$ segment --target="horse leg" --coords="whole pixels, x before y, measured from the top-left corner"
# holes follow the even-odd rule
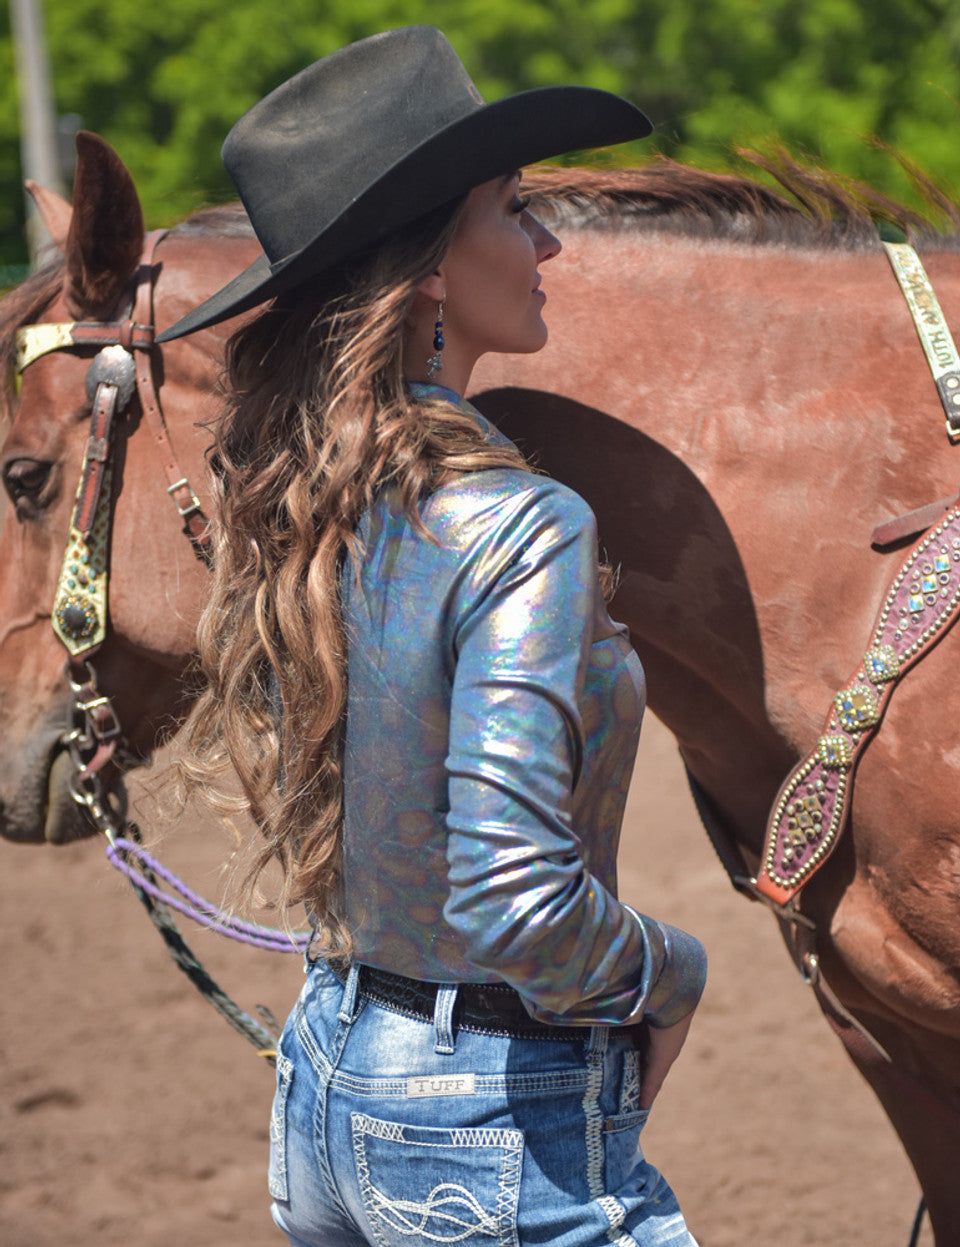
[[[937,1247],[960,1247],[960,1186],[955,1178],[960,1157],[960,1096],[957,1083],[957,1041],[953,1009],[937,1010],[933,1003],[946,994],[935,965],[922,975],[923,955],[895,923],[860,877],[845,889],[829,924],[823,923],[817,943],[822,971],[833,993],[889,1056],[888,1060],[832,1017],[829,1002],[820,1003],[859,1071],[876,1094],[898,1134],[924,1192]],[[912,963],[912,975],[902,972],[908,957]],[[886,960],[896,964],[893,973]]]
[[[923,1191],[937,1247],[960,1247],[960,1185],[957,1181],[957,1164],[960,1157],[960,1116],[938,1097],[934,1089],[905,1072],[898,1055],[891,1053],[892,1061],[866,1059],[847,1050],[849,1055],[878,1098],[900,1138]],[[883,1030],[881,1020],[864,1014],[859,1017],[878,1038]]]

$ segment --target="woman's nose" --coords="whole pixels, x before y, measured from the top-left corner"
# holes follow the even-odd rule
[[[527,213],[527,226],[534,244],[538,264],[554,258],[562,251],[562,242],[535,217]]]

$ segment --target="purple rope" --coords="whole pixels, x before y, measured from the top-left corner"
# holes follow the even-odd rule
[[[256,924],[226,913],[191,889],[138,844],[125,838],[118,838],[105,849],[110,862],[146,893],[202,926],[244,943],[271,951],[303,954],[310,942],[312,932],[289,932]],[[133,858],[146,870],[162,879],[178,896],[164,891],[126,858]]]

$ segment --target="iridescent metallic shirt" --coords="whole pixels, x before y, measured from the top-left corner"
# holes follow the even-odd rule
[[[394,492],[386,489],[360,523],[364,553],[359,578],[348,562],[343,579],[349,693],[345,747],[344,903],[358,961],[418,979],[445,982],[507,982],[520,992],[532,1017],[560,1024],[673,1023],[694,1008],[703,986],[706,957],[697,939],[636,912],[617,900],[616,860],[622,815],[646,699],[643,672],[623,627],[610,621],[599,585],[595,518],[582,498],[554,480],[520,470],[495,468],[459,476],[430,495],[420,507],[429,538],[414,530]],[[506,440],[463,400],[439,387],[414,386],[415,395],[441,394],[475,416],[490,439]]]

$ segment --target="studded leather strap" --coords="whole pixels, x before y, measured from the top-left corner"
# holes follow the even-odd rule
[[[118,393],[116,387],[100,386],[96,392],[91,415],[90,433],[87,444],[73,522],[78,531],[87,534],[91,530],[109,457],[113,420],[116,413]]]
[[[120,345],[129,350],[150,350],[154,340],[154,328],[152,323],[138,324],[133,321],[117,322],[78,322],[46,323],[24,326],[17,331],[16,371],[20,373],[37,359],[48,353],[78,347]]]
[[[152,350],[140,350],[135,355],[137,390],[145,419],[159,453],[168,484],[167,489],[184,523],[184,532],[191,542],[198,556],[209,563],[212,550],[210,526],[192,487],[181,469],[172,445],[154,379]],[[133,321],[138,328],[149,327],[151,348],[153,344],[154,325],[153,304],[154,274],[153,270],[155,247],[167,231],[159,230],[147,235],[137,282]]]
[[[194,491],[179,465],[173,448],[160,402],[153,371],[155,334],[153,308],[153,289],[156,276],[154,261],[156,247],[167,231],[158,229],[146,235],[140,265],[136,275],[134,305],[131,318],[124,321],[44,323],[22,326],[16,333],[17,348],[16,371],[18,375],[37,359],[50,352],[97,346],[118,346],[134,355],[136,387],[145,419],[159,452],[168,484],[167,489],[184,523],[184,529],[198,557],[209,563],[212,551],[210,527]]]
[[[860,757],[877,728],[898,680],[941,638],[960,613],[960,509],[954,508],[914,546],[887,590],[863,662],[833,698],[816,748],[790,773],[775,800],[767,828],[757,890],[777,905],[787,905],[831,854],[846,823],[853,776]]]

